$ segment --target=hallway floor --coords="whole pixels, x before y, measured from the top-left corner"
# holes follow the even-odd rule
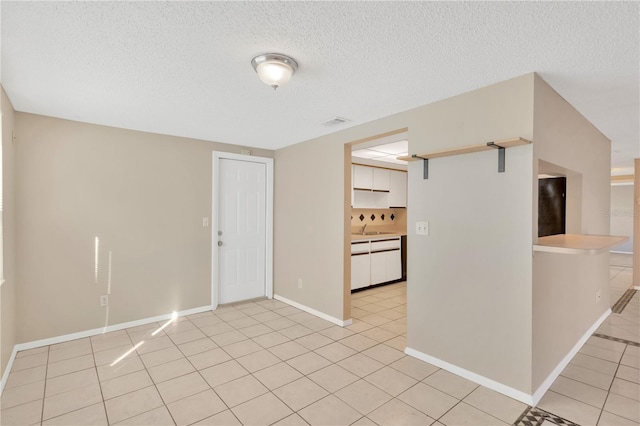
[[[632,332],[639,329],[640,296],[637,291],[620,314],[612,314],[558,378],[536,409],[402,353],[406,342],[406,283],[399,283],[352,294],[354,324],[344,329],[273,299],[243,303],[177,319],[169,323],[156,323],[17,353],[2,399],[1,425],[239,425],[306,425],[532,425],[607,425],[640,424],[640,338]],[[622,287],[629,269],[615,266],[611,271],[612,286]]]

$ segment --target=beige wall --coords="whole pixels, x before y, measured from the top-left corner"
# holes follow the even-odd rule
[[[16,341],[16,289],[17,285],[15,263],[15,183],[14,147],[12,137],[14,126],[14,109],[3,88],[0,87],[1,94],[2,132],[2,204],[3,260],[4,282],[0,288],[0,377],[4,372]]]
[[[538,164],[552,164],[566,171],[568,176],[567,199],[580,206],[572,214],[572,227],[567,226],[567,232],[586,234],[608,235],[610,224],[608,213],[610,206],[610,141],[537,75],[535,84],[533,152],[534,156],[534,177],[538,172]],[[533,386],[534,392],[590,327],[609,307],[609,257],[608,253],[593,256],[535,253],[533,268]],[[538,187],[534,180],[532,213],[534,218],[531,234],[537,237],[537,211]],[[601,291],[602,299],[596,305],[595,298],[596,291]],[[569,181],[580,182],[573,187]],[[567,224],[570,219],[568,210]]]
[[[26,342],[164,314],[209,305],[211,300],[211,228],[202,228],[202,217],[211,217],[212,150],[238,152],[242,147],[209,142],[126,130],[21,113],[16,113],[17,206],[18,210],[17,231],[20,236],[17,244],[18,272],[21,284],[16,296],[19,315],[18,342]],[[108,320],[106,308],[99,306],[99,296],[108,293],[109,253],[112,252],[110,305]],[[97,284],[94,278],[94,240],[99,237],[99,266]],[[253,155],[272,157],[272,152],[253,149]]]
[[[612,235],[617,235],[629,237],[628,241],[612,249],[616,251],[633,253],[633,241],[634,187],[633,185],[611,185],[611,200],[609,216],[610,216],[610,231]]]

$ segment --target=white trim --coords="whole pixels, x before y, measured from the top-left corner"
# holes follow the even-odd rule
[[[529,405],[532,405],[532,397],[524,392],[505,385],[470,371],[454,365],[411,348],[407,347],[404,352],[410,356],[414,357],[443,369],[493,390]]]
[[[226,159],[253,162],[266,165],[266,191],[265,195],[266,209],[266,230],[265,271],[265,294],[267,298],[273,298],[273,222],[274,178],[274,170],[273,166],[274,162],[272,158],[213,151],[212,170],[212,216],[211,224],[212,238],[211,242],[212,246],[212,258],[211,309],[214,310],[218,305],[218,248],[217,244],[218,234],[218,224],[217,211],[215,207],[218,203],[219,195],[219,188],[217,176],[219,167],[219,159]]]
[[[170,313],[157,316],[98,328],[35,341],[18,344],[14,346],[12,354],[3,375],[0,390],[0,394],[3,390],[17,352],[60,343],[107,333],[124,329],[148,324],[154,322],[164,321],[172,318],[174,314]],[[177,316],[180,317],[210,311],[212,306],[206,306],[193,308],[177,312]]]
[[[631,252],[627,251],[621,251],[611,250],[610,253],[619,254],[631,254],[629,255],[633,254],[632,250]],[[613,266],[615,266],[614,264]]]
[[[536,406],[546,392],[560,374],[589,338],[606,319],[611,313],[611,309],[608,309],[585,333],[561,361],[532,395],[526,393],[475,373],[408,347],[404,350],[406,354],[422,360],[493,390],[529,405]]]
[[[636,290],[640,290],[640,286],[634,286],[635,291]]]
[[[336,318],[294,301],[288,299],[279,295],[275,294],[273,298],[287,304],[292,306],[325,320],[335,324],[342,327],[348,326],[353,323],[352,319],[342,320]]]
[[[584,334],[566,355],[532,395],[533,404],[529,404],[535,406],[541,400],[545,393],[582,347],[591,336],[600,326],[612,312],[611,309],[607,309],[604,313]]]

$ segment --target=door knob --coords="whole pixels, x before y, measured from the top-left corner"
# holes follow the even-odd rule
[[[222,246],[223,244],[223,242],[222,241],[218,241],[218,246]]]

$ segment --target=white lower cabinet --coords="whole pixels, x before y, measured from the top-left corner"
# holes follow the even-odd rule
[[[352,244],[351,269],[351,289],[353,290],[369,286],[397,280],[402,278],[402,271],[400,242],[400,238],[395,239],[375,240],[370,242],[370,244],[364,244],[360,241]]]

